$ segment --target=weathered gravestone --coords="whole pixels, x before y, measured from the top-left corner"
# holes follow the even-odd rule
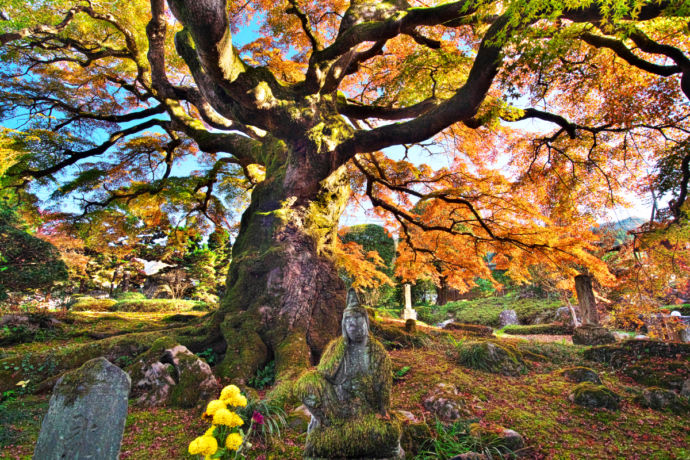
[[[39,437],[33,456],[33,460],[114,460],[119,458],[120,445],[124,429],[130,386],[130,377],[124,372],[102,357],[88,361],[78,369],[67,373],[57,381],[50,400],[48,412],[43,420]]]
[[[301,377],[297,383],[295,390],[312,416],[308,431],[304,455],[305,459],[340,458],[377,459],[400,459],[405,457],[400,444],[401,427],[399,422],[388,415],[392,382],[391,362],[383,346],[369,333],[369,319],[366,309],[360,306],[354,291],[348,292],[348,304],[343,314],[342,325],[342,337],[332,341],[326,349],[317,368]]]

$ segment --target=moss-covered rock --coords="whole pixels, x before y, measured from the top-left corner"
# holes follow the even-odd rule
[[[648,387],[660,387],[676,391],[680,391],[685,380],[690,378],[690,359],[680,360],[668,360],[656,358],[645,358],[622,365],[621,372],[635,381]]]
[[[169,402],[170,406],[183,408],[202,407],[207,402],[217,396],[220,390],[220,385],[214,376],[208,364],[182,346],[179,345],[167,351],[161,361],[172,363],[177,374],[177,381],[171,392]]]
[[[566,379],[571,382],[577,383],[590,382],[599,385],[602,383],[598,375],[595,371],[591,369],[586,367],[577,366],[564,369],[558,372]]]
[[[675,392],[661,388],[654,387],[644,389],[640,395],[635,400],[643,407],[661,411],[667,410],[675,413],[684,414],[690,414],[690,404],[678,396]]]
[[[601,345],[615,343],[616,340],[612,333],[603,327],[595,325],[583,325],[574,329],[572,339],[574,344],[585,345]]]
[[[597,385],[590,382],[583,382],[576,386],[570,394],[569,399],[576,404],[588,408],[605,408],[615,410],[619,408],[621,399],[619,395],[602,385]]]
[[[458,352],[458,363],[463,366],[479,370],[511,376],[516,376],[525,372],[527,368],[518,350],[508,345],[487,341],[485,342],[468,342],[460,344]]]
[[[616,344],[593,347],[584,352],[585,358],[596,361],[611,364],[615,367],[620,367],[621,364],[647,357],[656,357],[677,359],[690,357],[690,343],[667,342],[644,340],[631,340]]]

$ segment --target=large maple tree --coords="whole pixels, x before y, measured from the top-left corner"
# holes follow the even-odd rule
[[[645,166],[685,139],[690,62],[686,56],[688,8],[682,1],[418,1],[191,0],[3,1],[0,35],[2,118],[22,117],[26,123],[7,135],[17,153],[2,182],[16,190],[39,185],[57,188],[62,196],[76,193],[86,215],[117,205],[140,203],[139,218],[155,226],[156,209],[178,200],[185,212],[220,221],[224,212],[223,195],[242,174],[251,190],[251,203],[243,213],[228,275],[227,292],[218,311],[202,333],[228,345],[219,373],[244,378],[274,356],[281,376],[315,362],[327,341],[337,333],[345,295],[334,260],[347,255],[337,242],[337,223],[352,193],[366,197],[400,232],[399,275],[409,280],[422,275],[457,289],[468,289],[477,275],[491,279],[487,255],[517,280],[526,279],[528,266],[539,263],[571,275],[586,270],[604,282],[610,275],[591,251],[591,225],[627,191],[638,189]],[[426,149],[434,155],[449,155],[449,166],[436,169],[396,157],[402,149]],[[233,34],[248,26],[259,27],[255,39],[240,48],[233,46]],[[548,126],[536,135],[513,127],[513,121],[539,119]],[[193,155],[199,170],[179,176],[174,169]]]

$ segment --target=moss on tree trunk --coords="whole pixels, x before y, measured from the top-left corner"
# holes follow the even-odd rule
[[[216,316],[228,346],[223,360],[215,370],[219,375],[244,382],[271,359],[275,359],[278,381],[291,378],[310,365],[317,362],[324,347],[339,332],[339,323],[345,300],[345,288],[331,260],[327,257],[328,249],[335,242],[338,221],[345,207],[350,192],[344,167],[331,172],[324,156],[293,148],[286,163],[267,172],[267,179],[255,187],[250,205],[242,217],[240,232],[233,247],[232,262],[228,272],[227,291]]]

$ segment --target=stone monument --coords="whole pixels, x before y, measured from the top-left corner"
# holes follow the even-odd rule
[[[56,382],[50,401],[48,411],[42,422],[41,429],[33,457],[34,460],[118,460],[127,411],[128,397],[130,389],[130,377],[124,372],[102,357],[88,361],[78,369],[65,374]]]
[[[383,346],[369,333],[369,319],[366,309],[360,306],[354,290],[350,289],[342,321],[342,336],[332,341],[327,347],[317,368],[303,375],[298,381],[294,390],[311,414],[304,455],[305,459],[330,458],[385,459],[401,459],[405,456],[400,446],[401,428],[400,423],[388,415],[392,382],[392,369],[391,362]]]
[[[403,320],[407,321],[409,319],[417,320],[417,312],[412,308],[411,299],[411,285],[408,283],[404,284],[404,289],[405,307],[403,313]]]

